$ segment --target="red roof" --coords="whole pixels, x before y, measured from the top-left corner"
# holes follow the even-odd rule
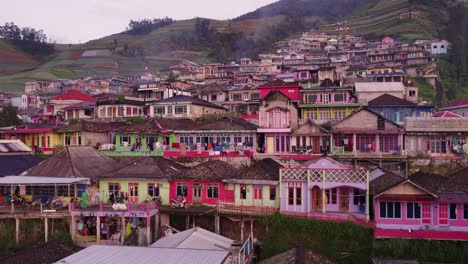
[[[96,99],[86,94],[76,90],[71,90],[63,94],[50,98],[50,100],[74,100],[81,101],[96,102]]]
[[[440,112],[435,112],[433,115],[433,117],[448,117],[457,118],[461,118],[463,117],[459,115],[449,111],[438,111]]]
[[[450,107],[467,106],[468,106],[468,99],[458,99],[454,101],[447,106],[447,108]]]

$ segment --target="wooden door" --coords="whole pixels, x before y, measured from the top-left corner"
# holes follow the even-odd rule
[[[341,211],[349,211],[349,188],[340,188],[339,205]]]
[[[274,152],[274,137],[267,137],[267,153],[269,154],[273,154]]]
[[[448,216],[449,212],[448,208],[448,204],[441,203],[440,205],[439,203],[439,226],[447,226],[448,224]]]
[[[423,203],[422,206],[422,224],[430,224],[432,223],[431,218],[431,207],[429,203]]]
[[[139,201],[138,197],[139,191],[139,187],[138,183],[129,183],[129,202],[134,203],[138,203]]]
[[[322,209],[323,202],[322,199],[322,191],[319,187],[315,186],[312,189],[312,208],[313,210],[317,210]]]
[[[312,137],[312,141],[313,153],[320,153],[320,137]]]
[[[202,192],[202,184],[200,183],[194,183],[193,186],[193,203],[200,203],[202,202],[201,198]]]

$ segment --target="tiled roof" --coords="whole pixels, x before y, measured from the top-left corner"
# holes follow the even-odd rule
[[[146,119],[142,122],[128,123],[126,125],[119,127],[114,130],[116,132],[137,133],[158,134],[165,134],[169,132],[169,131],[160,126],[160,124],[153,118],[150,119]]]
[[[198,124],[193,121],[194,120],[188,119],[172,119],[159,117],[155,117],[156,121],[165,129],[170,130],[189,130],[196,126]]]
[[[369,107],[370,106],[416,106],[416,104],[412,102],[396,97],[392,95],[386,94],[384,94],[368,102]]]
[[[448,105],[445,107],[447,108],[463,106],[468,106],[468,99],[465,99],[461,98],[463,99],[458,99],[452,102]]]
[[[50,98],[50,100],[76,100],[81,101],[96,102],[96,99],[86,94],[76,90],[71,90],[63,94]]]
[[[102,178],[122,178],[129,179],[148,178],[152,179],[159,178],[167,178],[188,169],[188,168],[174,161],[165,158],[159,157],[146,157],[130,163],[115,171],[102,175]]]
[[[389,171],[378,169],[373,171],[369,174],[372,176],[377,170],[378,174],[377,176],[370,180],[369,185],[370,189],[370,193],[374,195],[377,195],[406,180],[403,176],[397,174]]]
[[[78,102],[80,103],[73,104],[62,109],[65,110],[70,110],[85,109],[89,109],[94,108],[95,104],[94,102],[82,101],[84,102]]]
[[[205,106],[220,109],[226,110],[226,108],[220,106],[200,99],[195,97],[188,96],[182,95],[178,95],[173,97],[168,98],[152,103],[153,104],[175,104],[192,103],[190,104]]]
[[[259,161],[254,161],[253,165],[241,171],[241,172],[237,178],[239,179],[258,180],[262,180],[279,181],[279,170],[283,166],[271,158],[266,158]]]
[[[60,133],[83,132],[83,131],[88,132],[103,133],[107,133],[113,131],[117,128],[127,125],[126,123],[122,122],[100,122],[94,121],[80,120],[78,123],[62,128],[56,130],[55,132]]]
[[[408,132],[453,132],[468,131],[468,118],[459,118],[437,117],[409,117],[405,119],[405,130]]]
[[[433,117],[445,117],[458,118],[462,118],[462,116],[452,112],[448,111],[441,111],[433,113]]]
[[[239,170],[227,163],[219,160],[211,160],[206,162],[201,163],[172,177],[173,179],[196,180],[211,180],[220,181],[226,179],[235,178],[239,174]]]
[[[239,118],[230,117],[226,117],[221,119],[206,123],[198,124],[197,126],[193,127],[193,130],[230,130],[234,131],[245,130],[249,130],[256,131],[258,127],[258,126],[255,125],[243,119]]]

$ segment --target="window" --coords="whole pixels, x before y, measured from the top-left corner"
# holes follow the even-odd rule
[[[407,218],[412,219],[420,219],[421,217],[421,206],[419,203],[415,203],[409,202],[407,204]]]
[[[159,185],[160,184],[150,183],[148,185],[148,196],[153,197],[158,197],[160,196]]]
[[[126,107],[125,112],[126,112],[126,116],[132,115],[131,114],[131,107]]]
[[[358,189],[354,189],[353,202],[354,205],[361,205],[365,204],[365,192],[362,190]]]
[[[131,142],[129,141],[131,140],[129,135],[121,135],[120,138],[120,145],[123,146],[126,142],[129,146]]]
[[[168,115],[172,115],[173,113],[173,107],[171,106],[167,106],[167,113]]]
[[[251,99],[252,101],[257,100],[259,100],[260,95],[258,94],[260,93],[251,93]]]
[[[296,205],[301,205],[302,203],[302,191],[301,187],[297,187],[299,188],[296,188]]]
[[[306,110],[306,115],[307,119],[312,120],[316,120],[318,119],[317,112],[316,110],[308,110],[307,112]]]
[[[47,147],[50,148],[50,136],[47,136]]]
[[[344,102],[346,98],[345,93],[335,93],[334,96],[334,101],[337,102]]]
[[[409,91],[409,96],[414,97],[416,95],[416,91],[412,90]]]
[[[242,101],[242,94],[238,93],[234,94],[231,94],[231,100],[234,101]]]
[[[324,121],[327,121],[331,119],[331,111],[329,110],[325,110],[325,109],[321,111],[320,114],[320,119]]]
[[[270,200],[276,200],[276,186],[270,186],[270,192],[269,196]]]
[[[468,204],[464,204],[463,207],[463,218],[464,220],[468,220]]]
[[[341,120],[345,118],[346,116],[346,109],[340,108],[338,108],[334,110],[335,120]]]
[[[398,140],[398,135],[379,135],[379,143],[380,151],[385,152],[399,151]]]
[[[207,198],[219,198],[219,188],[218,184],[208,184],[207,194]]]
[[[249,100],[249,93],[244,93],[244,100]]]
[[[377,122],[377,129],[380,130],[385,130],[385,119],[383,117],[379,116]]]
[[[101,118],[106,116],[106,108],[105,107],[101,107],[99,111],[99,117],[101,117]]]
[[[119,117],[123,117],[124,115],[124,108],[122,107],[118,107],[118,115]],[[129,114],[131,113],[126,113]]]
[[[241,199],[245,200],[246,198],[246,196],[247,190],[245,185],[241,185],[240,190],[240,199]]]
[[[133,116],[137,116],[138,114],[138,108],[133,108]]]
[[[380,202],[380,218],[401,218],[401,203],[399,202]]]
[[[187,106],[185,105],[181,106],[175,106],[175,113],[176,115],[185,114],[187,113]]]
[[[294,205],[294,188],[290,187],[289,186],[288,193],[288,204],[290,205]]]
[[[188,196],[188,188],[187,183],[177,183],[176,188],[176,193],[179,198],[179,196],[186,197]]]
[[[263,187],[262,185],[255,185],[254,188],[254,199],[258,199],[259,200],[263,199],[263,194],[262,196],[263,189],[262,191]]]
[[[213,95],[211,95],[211,101],[214,102],[212,101],[217,101],[217,95],[215,94]]]
[[[457,218],[457,205],[452,203],[451,205],[450,203],[450,219],[452,219],[456,220]]]
[[[315,94],[307,94],[306,97],[306,103],[311,104],[316,104],[317,99],[317,95]]]
[[[67,146],[71,145],[71,136],[70,135],[66,135],[65,138],[65,145]]]
[[[119,196],[120,188],[120,184],[118,183],[110,183],[108,184],[109,196],[111,196],[111,194],[114,198]]]
[[[332,188],[334,189],[329,190],[325,190],[325,192],[327,199],[327,204],[336,204],[337,202],[337,188]],[[330,192],[331,190],[331,198],[330,196]]]
[[[159,115],[160,116],[165,115],[165,106],[155,106],[154,109],[154,113],[155,115]]]
[[[321,103],[324,104],[328,104],[330,101],[330,94],[321,94]]]

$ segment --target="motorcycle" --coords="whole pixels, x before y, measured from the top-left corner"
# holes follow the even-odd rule
[[[171,199],[171,207],[174,208],[184,208],[187,201],[186,201],[185,197],[181,197],[183,198]]]

